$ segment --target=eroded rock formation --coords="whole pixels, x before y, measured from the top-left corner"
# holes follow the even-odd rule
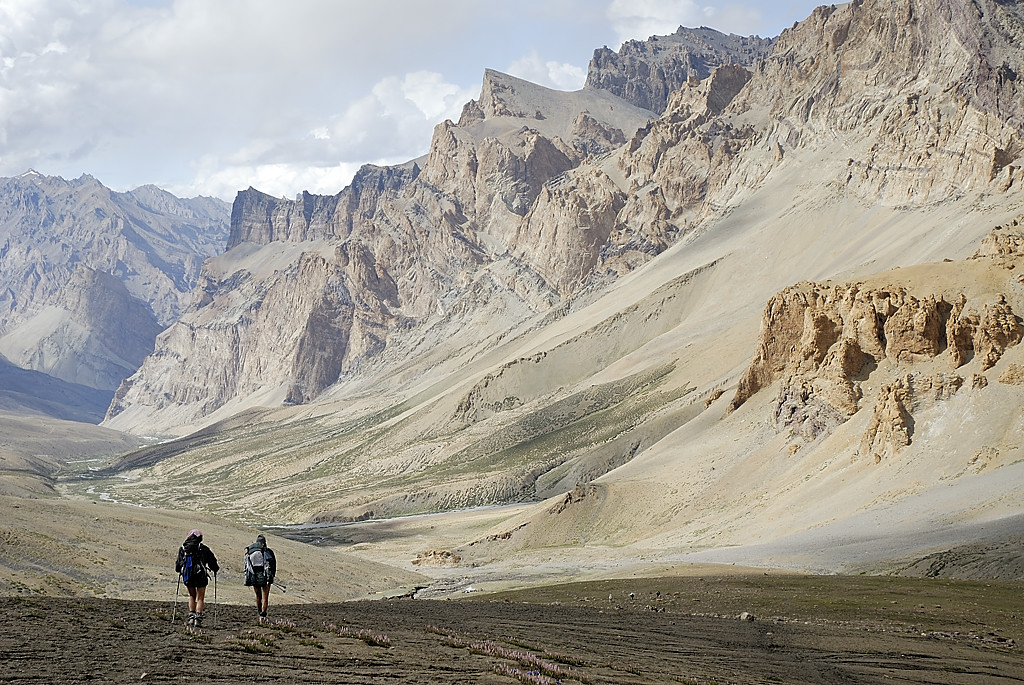
[[[1024,335],[1020,320],[1003,296],[973,306],[961,292],[951,303],[943,294],[914,295],[903,287],[867,287],[859,283],[835,285],[802,283],[779,292],[766,305],[755,357],[740,380],[731,406],[735,409],[771,383],[780,382],[774,413],[776,425],[811,440],[845,422],[861,408],[863,382],[883,363],[894,369],[945,356],[952,371],[976,360],[979,373],[994,367],[1008,348],[1018,344]],[[874,401],[870,423],[860,445],[860,453],[874,456],[877,461],[911,442],[913,431],[913,412],[933,403],[948,399],[965,385],[964,378],[954,373],[924,374],[910,372],[882,385]],[[985,376],[975,372],[967,384],[974,390],[988,385]]]
[[[910,398],[909,377],[899,379],[893,383],[885,385],[879,390],[878,397],[873,408],[871,419],[860,444],[860,453],[873,455],[876,464],[897,450],[910,444],[913,420],[907,407]]]
[[[812,375],[829,387],[827,402],[848,415],[856,411],[858,395],[849,388],[866,367],[876,365],[884,359],[897,363],[932,358],[948,350],[951,368],[957,368],[977,356],[983,371],[996,364],[1005,349],[1020,342],[1024,329],[1004,298],[980,305],[980,312],[969,306],[963,294],[952,304],[941,295],[913,296],[905,288],[867,289],[858,284],[828,286],[805,283],[785,289],[770,300],[763,315],[760,337],[753,362],[741,379],[732,403],[735,409],[761,389],[783,377]]]

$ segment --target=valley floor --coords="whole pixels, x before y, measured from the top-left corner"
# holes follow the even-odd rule
[[[753,575],[600,580],[453,600],[401,599],[320,604],[271,604],[270,623],[258,626],[253,608],[236,604],[208,605],[205,630],[195,635],[181,627],[185,603],[28,597],[0,599],[0,651],[4,656],[3,683],[121,683],[125,682],[486,683],[1007,683],[1024,681],[1024,661],[1018,643],[1024,636],[1024,605],[1019,584],[872,577]],[[755,620],[740,620],[739,611],[750,610]]]

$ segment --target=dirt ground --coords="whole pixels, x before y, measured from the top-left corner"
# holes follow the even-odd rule
[[[671,578],[603,581],[454,600],[399,599],[326,604],[271,605],[269,624],[257,625],[253,607],[221,604],[207,606],[205,629],[198,635],[183,629],[184,605],[165,602],[29,597],[0,599],[1,683],[124,683],[129,682],[286,683],[948,683],[1007,683],[1024,681],[1024,659],[1019,650],[1024,613],[1019,584],[942,583],[917,580],[785,578]],[[740,620],[737,608],[749,607],[755,620]]]

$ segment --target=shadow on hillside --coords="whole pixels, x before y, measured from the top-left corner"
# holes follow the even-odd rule
[[[277,535],[292,540],[321,547],[341,547],[364,543],[376,543],[412,537],[420,535],[422,531],[417,526],[408,526],[408,520],[416,517],[403,517],[395,519],[356,521],[352,522],[281,527],[273,529]]]

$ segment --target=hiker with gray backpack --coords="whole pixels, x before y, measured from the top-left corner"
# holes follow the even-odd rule
[[[185,585],[189,595],[189,615],[187,626],[197,629],[202,628],[206,589],[209,583],[209,573],[212,572],[215,578],[220,566],[212,550],[202,543],[202,531],[193,528],[179,550],[175,567],[176,571],[179,575],[179,581]]]
[[[245,570],[245,585],[253,587],[255,595],[258,614],[258,619],[261,623],[267,621],[267,616],[270,588],[273,583],[276,572],[276,557],[273,551],[267,546],[265,536],[259,533],[254,543],[245,548],[244,566]]]

